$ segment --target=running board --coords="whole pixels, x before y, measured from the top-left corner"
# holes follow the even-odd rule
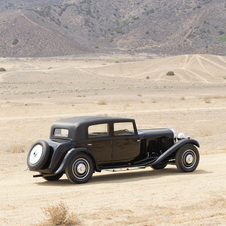
[[[41,174],[37,174],[39,175],[33,175],[34,179],[36,177],[43,177],[43,175]]]
[[[115,172],[124,171],[133,170],[144,169],[147,167],[143,166],[141,167],[129,167],[125,169],[125,168],[111,169],[102,169],[105,171]]]
[[[135,165],[140,165],[152,162],[156,161],[158,157],[148,157],[148,158],[132,163]]]

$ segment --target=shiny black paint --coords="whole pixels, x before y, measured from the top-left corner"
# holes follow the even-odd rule
[[[185,139],[175,143],[173,132],[168,129],[137,130],[135,122],[133,119],[128,119],[105,117],[80,117],[75,119],[63,120],[54,123],[51,128],[50,139],[46,140],[52,150],[49,159],[44,168],[38,171],[46,176],[51,175],[58,174],[64,171],[68,163],[73,156],[79,153],[86,153],[93,159],[95,171],[101,171],[101,169],[145,166],[150,166],[163,161],[173,160],[175,157],[176,151],[185,144],[192,144],[199,147],[198,141],[191,139]],[[89,125],[98,124],[101,123],[109,123],[110,132],[108,137],[88,138],[88,134],[87,129]],[[114,122],[132,122],[134,126],[134,135],[126,135],[114,136],[113,127]],[[55,128],[64,128],[69,129],[69,138],[63,138],[53,136],[53,132]]]
[[[140,145],[139,136],[135,134],[136,135],[128,135],[113,137],[113,153],[112,164],[124,164],[131,161],[135,160],[140,154]]]
[[[81,145],[92,151],[92,152],[95,156],[97,160],[97,164],[100,165],[107,165],[111,164],[113,151],[112,144],[112,137],[106,137],[102,138],[97,138],[88,140],[82,144]]]

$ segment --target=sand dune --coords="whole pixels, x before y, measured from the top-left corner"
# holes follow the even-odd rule
[[[170,57],[158,59],[150,59],[145,61],[139,62],[134,62],[106,65],[107,66],[91,67],[83,68],[83,70],[89,73],[102,75],[105,76],[114,76],[139,78],[143,78],[147,76],[152,80],[157,81],[161,81],[168,82],[166,81],[177,82],[185,82],[189,83],[191,82],[208,83],[212,83],[225,82],[224,80],[226,65],[226,58],[212,55],[181,55],[183,56]],[[165,75],[169,71],[174,71],[176,75],[171,77]]]

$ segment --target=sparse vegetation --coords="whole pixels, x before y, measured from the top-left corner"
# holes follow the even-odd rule
[[[204,102],[208,104],[211,103],[211,98],[209,97],[205,97],[204,100]]]
[[[216,39],[221,43],[226,42],[226,35],[219,35],[221,36],[217,36]]]
[[[149,79],[149,76],[146,76],[146,79]]]
[[[20,145],[16,144],[12,144],[7,151],[7,152],[12,153],[24,153],[24,146],[23,146],[19,144]]]
[[[123,28],[117,27],[119,28],[114,28],[113,31],[115,31],[117,33],[124,34],[125,32],[121,29]]]
[[[12,45],[15,45],[20,41],[16,38],[15,37],[12,43]]]
[[[77,216],[74,214],[73,213],[69,214],[68,208],[64,203],[60,202],[61,203],[50,206],[42,208],[41,209],[47,218],[45,222],[42,223],[42,225],[58,225],[67,226],[65,225],[71,226],[80,225],[81,223]]]
[[[7,70],[5,68],[1,67],[0,68],[0,72],[5,72]]]
[[[120,63],[120,60],[115,60],[115,63]]]
[[[173,71],[168,71],[166,74],[166,75],[171,76],[175,75]]]
[[[108,104],[104,101],[102,100],[96,103],[99,105],[106,105]]]
[[[146,10],[145,13],[147,16],[152,13],[154,13],[154,9],[149,9],[151,10]]]

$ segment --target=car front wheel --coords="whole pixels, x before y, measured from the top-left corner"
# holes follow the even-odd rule
[[[91,158],[86,154],[81,153],[76,155],[70,160],[68,165],[66,168],[65,172],[70,182],[75,183],[85,183],[89,181],[92,176],[94,169],[93,162]]]
[[[176,158],[176,165],[178,169],[184,172],[190,172],[194,171],[197,167],[199,163],[199,153],[196,147],[192,145],[186,145],[182,147],[177,151]]]

